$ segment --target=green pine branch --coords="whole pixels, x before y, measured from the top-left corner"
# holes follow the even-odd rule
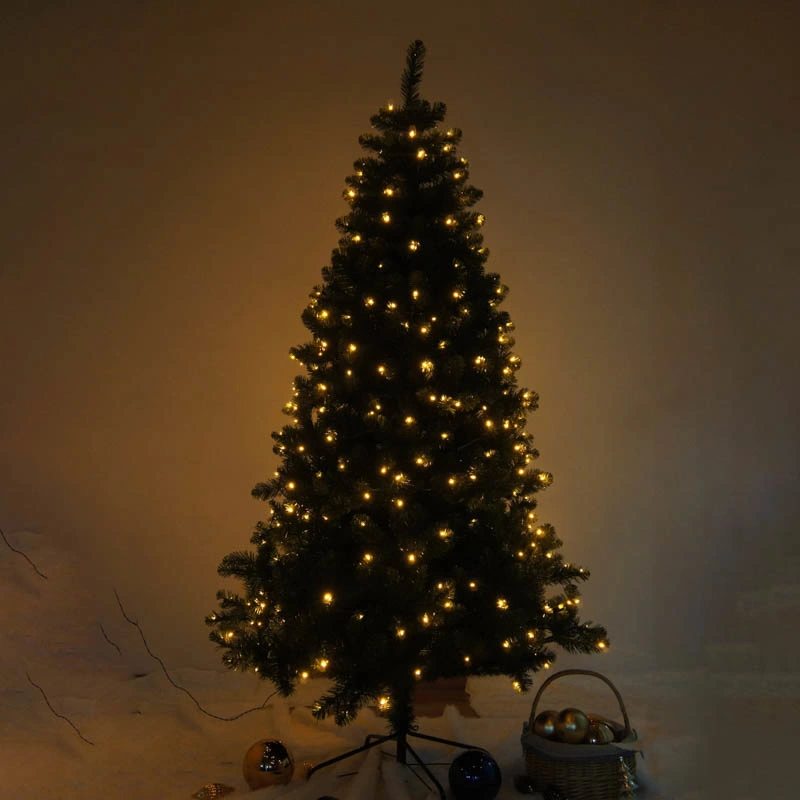
[[[421,82],[426,50],[424,43],[420,40],[416,40],[410,44],[407,52],[406,67],[401,80],[401,89],[403,101],[405,107],[413,106],[419,103],[420,98],[418,89]]]

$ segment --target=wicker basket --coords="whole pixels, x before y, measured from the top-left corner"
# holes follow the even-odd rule
[[[552,674],[540,687],[533,701],[529,722],[524,724],[521,740],[528,775],[535,791],[540,792],[553,788],[570,800],[616,800],[624,788],[625,772],[622,761],[631,777],[635,779],[636,771],[635,759],[637,750],[625,746],[635,741],[636,736],[630,725],[629,718],[620,694],[610,681],[601,674],[587,670],[571,669]],[[624,726],[615,725],[619,740],[612,744],[569,744],[545,739],[534,732],[534,723],[540,698],[548,685],[566,675],[587,675],[600,679],[611,688],[619,704],[624,721]]]

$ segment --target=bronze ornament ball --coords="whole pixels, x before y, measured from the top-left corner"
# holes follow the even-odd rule
[[[610,725],[604,722],[594,720],[590,720],[588,731],[586,737],[587,744],[606,744],[614,742],[615,738],[614,732]]]
[[[609,727],[613,735],[613,741],[622,741],[625,736],[625,728],[618,722],[610,718],[600,715],[591,713],[587,715],[591,724],[596,722],[605,724]]]
[[[561,711],[556,720],[555,726],[557,738],[563,742],[575,744],[583,742],[589,729],[589,721],[587,716],[581,710],[574,708],[566,708]]]
[[[558,716],[558,712],[554,710],[545,710],[536,715],[534,722],[534,732],[538,735],[547,739],[551,739],[555,738],[556,732],[556,723]]]
[[[247,751],[244,757],[242,767],[243,775],[251,790],[274,786],[289,783],[292,778],[294,770],[294,761],[283,743],[277,740],[263,739],[254,743]]]

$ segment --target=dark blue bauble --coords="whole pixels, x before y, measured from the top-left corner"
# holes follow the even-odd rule
[[[479,750],[468,750],[457,756],[451,764],[449,771],[449,783],[456,800],[493,800],[499,792],[502,780],[499,766],[487,752]]]

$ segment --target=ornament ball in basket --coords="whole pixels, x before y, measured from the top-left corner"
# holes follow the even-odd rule
[[[622,795],[628,795],[636,785],[636,750],[629,746],[635,741],[636,735],[630,725],[629,718],[620,694],[611,682],[601,674],[587,670],[569,669],[553,674],[540,687],[533,701],[529,722],[524,723],[521,740],[527,773],[534,791],[545,793],[554,790],[570,800],[615,800]],[[613,729],[614,741],[605,744],[571,743],[553,740],[537,733],[534,724],[540,699],[545,689],[554,681],[568,675],[587,675],[600,679],[608,685],[617,699],[624,721],[623,726],[595,715],[588,714],[589,721],[600,721]]]

